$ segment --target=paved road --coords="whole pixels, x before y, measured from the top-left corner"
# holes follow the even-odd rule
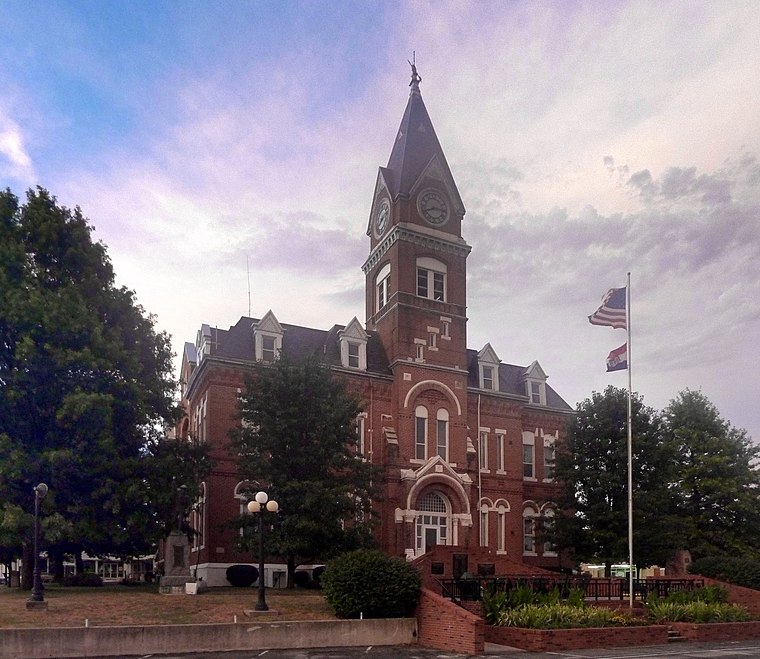
[[[371,659],[491,659],[496,656],[524,659],[735,659],[760,658],[760,640],[710,643],[683,643],[635,648],[593,649],[546,653],[528,653],[517,649],[487,644],[485,655],[472,656],[411,646],[338,648],[295,650],[265,650],[166,655],[147,655],[140,659],[350,659],[364,657]],[[136,659],[132,656],[117,659]]]

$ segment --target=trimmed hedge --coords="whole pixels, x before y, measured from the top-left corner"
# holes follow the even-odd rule
[[[707,557],[693,561],[689,567],[689,572],[722,581],[749,588],[760,590],[760,561],[738,557]]]
[[[405,617],[412,614],[418,601],[421,585],[421,578],[416,569],[404,559],[394,557],[377,550],[357,550],[340,556],[329,563],[320,579],[325,599],[339,618],[376,618]]]
[[[258,568],[250,565],[240,564],[228,567],[226,571],[226,577],[229,583],[235,587],[250,587],[257,579],[259,575]]]
[[[68,587],[101,587],[104,585],[103,580],[100,576],[93,572],[84,572],[79,574],[73,574],[65,576],[63,580],[63,586]]]

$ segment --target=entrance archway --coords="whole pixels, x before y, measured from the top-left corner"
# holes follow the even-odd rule
[[[433,489],[420,498],[417,505],[415,555],[421,555],[436,545],[450,545],[451,529],[451,505],[449,499],[439,491]]]

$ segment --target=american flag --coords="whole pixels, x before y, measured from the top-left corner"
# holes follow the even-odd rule
[[[588,317],[590,323],[594,325],[626,329],[626,287],[610,289],[602,299],[603,304],[594,313]]]

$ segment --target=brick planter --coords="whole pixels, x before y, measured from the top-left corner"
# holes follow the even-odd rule
[[[501,627],[487,625],[485,629],[485,641],[515,647],[525,650],[546,652],[589,648],[656,645],[667,644],[668,627],[660,625],[625,627],[562,629],[544,630],[510,627]]]
[[[690,641],[709,641],[744,640],[760,638],[760,621],[752,621],[748,622],[695,624],[691,623],[672,623],[672,627],[676,630],[685,638]]]

